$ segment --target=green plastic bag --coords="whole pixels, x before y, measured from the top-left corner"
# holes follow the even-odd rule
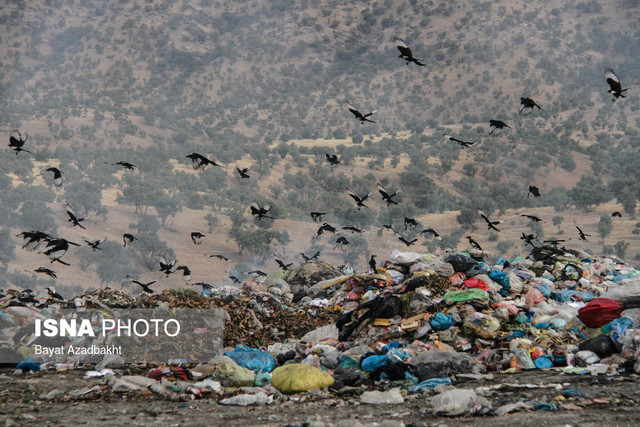
[[[471,288],[471,289],[452,291],[447,291],[443,297],[447,305],[451,305],[456,303],[465,302],[472,300],[489,301],[489,296],[487,292],[481,289]]]

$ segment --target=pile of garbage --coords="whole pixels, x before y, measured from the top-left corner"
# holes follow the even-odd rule
[[[222,285],[196,293],[188,290],[168,291],[156,296],[135,298],[115,291],[95,291],[65,303],[47,300],[20,302],[20,292],[2,292],[0,303],[1,351],[19,351],[25,359],[17,368],[17,373],[43,369],[89,368],[87,363],[42,363],[24,347],[30,341],[21,336],[21,343],[11,342],[9,330],[19,328],[20,320],[12,316],[11,306],[22,305],[41,312],[56,304],[79,304],[125,308],[178,307],[225,310],[224,343],[208,361],[194,366],[175,358],[157,366],[138,364],[139,375],[125,375],[123,361],[105,355],[86,376],[102,378],[103,386],[90,386],[75,393],[74,399],[108,392],[152,394],[180,401],[214,396],[221,405],[263,405],[285,401],[297,393],[319,390],[337,395],[358,395],[362,404],[399,404],[413,393],[432,393],[434,413],[447,415],[505,413],[515,410],[558,409],[558,402],[515,402],[494,406],[485,391],[455,387],[459,383],[498,373],[556,369],[566,374],[629,375],[640,372],[640,272],[616,257],[595,257],[579,251],[540,246],[525,258],[492,260],[486,251],[472,250],[441,255],[394,251],[381,267],[365,273],[354,272],[350,266],[333,267],[324,263],[307,263],[290,271],[281,271],[234,286]]]

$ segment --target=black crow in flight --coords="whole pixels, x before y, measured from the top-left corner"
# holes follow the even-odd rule
[[[496,227],[495,226],[499,224],[504,223],[504,220],[492,221],[481,211],[479,210],[478,212],[482,218],[483,218],[487,225],[489,230],[493,230],[499,232],[501,231]]]
[[[202,238],[206,236],[202,233],[197,231],[195,232],[191,232],[191,239],[195,245],[200,245],[202,241]]]
[[[194,170],[202,169],[206,168],[207,165],[220,166],[219,164],[214,161],[210,160],[202,155],[198,153],[192,153],[186,156],[188,158],[192,161],[192,166]]]
[[[353,198],[357,205],[357,209],[360,210],[361,207],[369,207],[364,204],[364,202],[371,196],[371,192],[366,195],[362,196],[359,196],[352,191],[348,189],[347,189],[349,196]]]
[[[520,103],[521,107],[519,111],[519,115],[524,116],[529,115],[533,110],[536,106],[539,110],[543,110],[542,109],[532,98],[526,97],[521,97],[520,99]]]
[[[317,251],[314,255],[310,257],[303,253],[300,253],[300,254],[305,261],[306,262],[308,262],[313,261],[318,259],[320,252],[321,251]]]
[[[421,235],[427,234],[431,234],[434,238],[438,240],[442,240],[442,237],[436,231],[431,228],[427,228],[429,229],[425,229],[420,232]]]
[[[401,190],[397,190],[397,191],[391,194],[379,183],[376,185],[378,186],[378,190],[384,200],[388,206],[392,204],[397,205],[397,201],[393,200],[393,199],[397,194],[401,192]]]
[[[52,172],[53,174],[53,184],[58,187],[60,187],[61,186],[63,181],[61,172],[58,168],[54,167],[50,167],[44,170],[47,172]],[[44,172],[40,174],[37,176],[41,176],[45,173]]]
[[[123,236],[123,241],[124,245],[122,246],[126,247],[127,245],[127,243],[131,243],[135,240],[137,240],[137,238],[131,234],[127,233],[124,233]]]
[[[22,151],[26,152],[30,154],[34,154],[33,153],[27,150],[22,148],[24,144],[25,144],[28,138],[28,134],[26,132],[23,140],[23,138],[19,130],[15,130],[18,134],[18,138],[17,138],[10,134],[10,138],[9,147],[13,149],[17,155]]]
[[[349,110],[355,117],[355,118],[361,122],[361,124],[364,124],[365,120],[366,122],[377,123],[374,121],[367,118],[377,112],[377,110],[374,110],[368,113],[364,114],[363,114],[355,108],[349,104]]]
[[[322,212],[312,211],[310,214],[312,219],[314,222],[318,222],[323,219],[323,217],[326,213],[327,212]]]
[[[236,171],[238,172],[241,178],[242,179],[246,179],[250,178],[250,174],[249,176],[248,173],[251,169],[251,167],[241,168],[240,168],[237,166],[235,166]]]
[[[461,146],[462,149],[469,147],[470,147],[476,143],[477,142],[468,141],[464,141],[454,137],[447,134],[443,134],[445,140],[449,141],[453,141],[457,143]]]
[[[489,135],[499,135],[504,128],[511,128],[506,123],[500,120],[496,120],[492,119],[493,120],[490,120],[489,124],[491,128]]]
[[[271,206],[267,204],[261,207],[260,207],[258,203],[254,202],[250,206],[251,215],[260,220],[263,218],[275,219],[274,217],[266,215],[271,210]]]
[[[529,196],[529,194],[532,194],[535,198],[540,197],[539,187],[538,189],[538,187],[534,185],[530,185],[528,188],[527,199]]]
[[[411,50],[404,40],[396,36],[394,39],[397,48],[400,52],[399,58],[401,58],[406,61],[406,65],[413,62],[419,66],[425,66],[422,60],[414,57]]]
[[[337,155],[333,154],[334,155],[330,155],[326,153],[325,152],[326,160],[332,165],[338,165],[340,162],[340,160]]]
[[[610,88],[608,92],[613,95],[612,101],[614,102],[620,97],[625,98],[626,96],[622,93],[638,85],[638,83],[631,87],[623,88],[620,80],[612,68],[607,68],[604,73],[604,76]]]

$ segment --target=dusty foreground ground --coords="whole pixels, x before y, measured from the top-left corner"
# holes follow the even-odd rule
[[[191,425],[224,425],[231,426],[254,425],[288,426],[307,425],[339,425],[353,427],[360,425],[493,425],[563,425],[586,426],[638,425],[640,414],[640,376],[635,375],[614,377],[567,374],[556,372],[534,372],[495,375],[494,379],[455,382],[457,388],[493,387],[494,391],[485,395],[494,407],[521,400],[525,402],[554,402],[559,409],[555,411],[530,411],[501,416],[447,417],[434,416],[430,400],[435,393],[417,393],[405,397],[405,403],[398,405],[366,405],[359,402],[360,388],[338,393],[313,393],[299,394],[291,398],[282,397],[283,402],[259,407],[224,406],[217,403],[219,397],[204,398],[185,402],[174,401],[151,394],[145,395],[138,392],[119,394],[111,393],[106,386],[96,393],[90,393],[79,399],[70,398],[70,391],[103,384],[102,379],[85,379],[81,371],[60,373],[46,372],[16,376],[7,369],[0,371],[0,425]],[[569,389],[578,389],[582,397],[569,397],[559,401],[557,397]],[[45,397],[55,393],[57,397]]]

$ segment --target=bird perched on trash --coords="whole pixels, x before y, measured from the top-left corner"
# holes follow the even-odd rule
[[[579,239],[583,241],[588,241],[586,237],[589,236],[589,237],[592,235],[584,233],[582,229],[576,224],[575,225],[575,220],[574,222],[575,226],[578,231],[579,235]]]
[[[263,218],[276,219],[273,217],[266,214],[271,210],[271,206],[268,204],[261,207],[257,202],[253,202],[250,206],[251,215],[259,220]]]
[[[529,196],[529,194],[532,194],[535,198],[540,197],[539,187],[538,189],[538,187],[534,185],[530,185],[528,188],[527,199]]]
[[[62,238],[50,239],[52,240],[47,241],[47,245],[41,253],[47,255],[49,258],[51,263],[56,262],[69,266],[69,264],[65,262],[60,259],[68,250],[70,245],[80,246],[79,244],[72,242]]]
[[[612,101],[614,102],[620,97],[624,98],[626,97],[623,93],[634,87],[638,85],[638,83],[630,87],[623,89],[622,84],[620,80],[612,68],[607,68],[604,73],[604,76],[610,88],[607,92],[613,95]]]
[[[460,139],[454,137],[447,134],[443,134],[444,137],[446,141],[452,141],[458,143],[462,149],[469,147],[470,147],[476,143],[477,142],[468,141],[464,141]]]
[[[364,114],[363,114],[350,104],[349,105],[349,110],[355,117],[358,120],[363,124],[366,122],[377,123],[374,121],[367,118],[377,112],[377,110],[374,110],[368,113]]]
[[[398,236],[398,240],[399,240],[403,243],[408,247],[409,247],[415,243],[416,243],[418,239],[417,238],[411,239],[413,240],[408,240],[404,237],[402,236]]]
[[[53,184],[59,188],[62,184],[63,182],[61,170],[55,167],[50,167],[46,169],[45,168],[45,172],[51,172],[53,173]],[[37,175],[41,177],[44,173],[44,172]]]
[[[375,273],[377,272],[377,264],[375,259],[377,255],[373,254],[370,256],[369,262],[369,266],[372,272]]]
[[[611,213],[612,220],[615,218],[622,218],[622,216],[620,212],[619,211],[615,211]]]
[[[339,236],[336,241],[336,243],[334,247],[334,251],[338,245],[340,245],[342,250],[343,248],[351,243],[343,236]]]
[[[137,240],[137,238],[131,234],[127,233],[124,233],[123,236],[123,246],[126,247],[129,242],[129,244],[133,243],[134,240]]]
[[[36,269],[35,268],[34,272],[39,273],[45,274],[55,279],[57,276],[55,271],[45,267],[40,267]]]
[[[10,134],[10,138],[9,147],[15,151],[16,155],[17,155],[22,151],[26,152],[33,155],[33,153],[27,150],[22,148],[26,142],[28,138],[28,134],[26,132],[24,138],[24,140],[19,130],[16,130],[17,134],[18,134],[18,138],[17,138]]]
[[[188,158],[192,161],[192,166],[194,170],[202,169],[207,168],[205,167],[209,165],[218,166],[222,166],[214,161],[213,161],[198,153],[193,152],[185,157]]]
[[[320,251],[318,251],[312,256],[307,256],[306,254],[302,253],[300,253],[300,254],[305,261],[306,262],[317,260],[320,254]]]
[[[337,155],[334,154],[330,155],[326,153],[325,152],[326,160],[332,165],[337,165],[339,164],[341,160],[339,159]]]
[[[187,282],[191,280],[191,270],[186,265],[183,265],[176,267],[175,271],[181,270],[184,272],[183,273],[182,277],[183,281]]]
[[[532,98],[526,97],[521,97],[520,99],[520,103],[521,107],[519,111],[519,115],[524,116],[526,116],[530,114],[536,106],[539,110],[542,110],[542,106],[541,108]]]
[[[214,254],[210,255],[207,256],[211,257],[214,257],[224,261],[229,261],[229,257],[228,259],[226,256],[219,254]]]
[[[397,201],[393,200],[393,199],[397,194],[401,192],[401,190],[397,190],[397,191],[391,194],[379,183],[376,185],[378,186],[378,190],[386,204],[388,206],[392,204],[397,205]]]
[[[150,288],[151,285],[157,282],[155,281],[151,281],[147,283],[143,283],[139,281],[128,278],[132,281],[131,282],[136,284],[140,286],[144,292],[151,294],[154,293],[154,290]]]
[[[404,217],[404,229],[407,230],[408,226],[410,226],[414,227],[418,225],[417,221],[414,218]]]
[[[316,233],[315,237],[319,237],[321,235],[325,232],[336,233],[336,228],[329,224],[325,222],[319,228]]]
[[[88,218],[86,216],[84,217],[78,218],[73,211],[69,205],[67,203],[67,207],[66,212],[68,216],[68,220],[67,221],[72,223],[72,226],[78,226],[83,229],[85,229],[85,227],[81,224],[80,223]]]
[[[54,299],[56,299],[64,301],[64,298],[58,293],[57,293],[55,288],[53,287],[46,287],[45,290],[47,290],[48,295],[50,296]]]
[[[525,217],[529,219],[534,222],[542,222],[542,220],[538,217],[533,215],[525,214],[520,214],[520,216]]]
[[[235,166],[236,171],[239,173],[241,179],[248,179],[250,178],[250,174],[249,176],[248,173],[251,169],[251,167],[241,168],[240,168],[237,166]]]
[[[511,128],[506,123],[500,120],[491,119],[489,123],[491,130],[489,134],[490,135],[499,135],[504,128]]]
[[[326,212],[322,212],[312,211],[310,214],[312,219],[314,222],[318,222],[323,219],[323,216],[326,215]]]
[[[282,270],[287,271],[293,264],[294,263],[289,263],[287,264],[283,261],[280,259],[276,257],[275,260],[276,262]]]
[[[434,229],[430,228],[426,229],[425,229],[420,232],[421,235],[427,234],[431,234],[434,238],[438,240],[442,240],[442,238]]]
[[[479,250],[483,250],[477,241],[476,241],[469,235],[465,237],[468,239],[468,240],[471,247],[476,249]]]
[[[501,231],[496,227],[495,226],[499,224],[504,223],[504,220],[499,220],[493,221],[488,218],[481,210],[478,210],[479,215],[483,218],[487,225],[489,230],[493,230],[499,232]]]
[[[356,195],[352,190],[348,189],[347,189],[349,196],[353,198],[356,203],[358,211],[361,207],[365,207],[369,208],[363,203],[371,196],[371,192],[363,196]]]
[[[196,245],[200,245],[202,241],[202,238],[206,236],[202,233],[198,231],[194,231],[196,232],[191,232],[191,238],[192,242]]]
[[[404,40],[396,36],[395,36],[393,40],[396,44],[396,46],[400,53],[399,58],[405,60],[406,65],[412,62],[419,66],[425,66],[422,60],[414,57],[410,48]]]
[[[103,239],[92,241],[86,240],[84,240],[87,244],[89,246],[92,248],[92,251],[101,250],[103,249],[99,247],[100,244],[107,240],[106,238]]]

